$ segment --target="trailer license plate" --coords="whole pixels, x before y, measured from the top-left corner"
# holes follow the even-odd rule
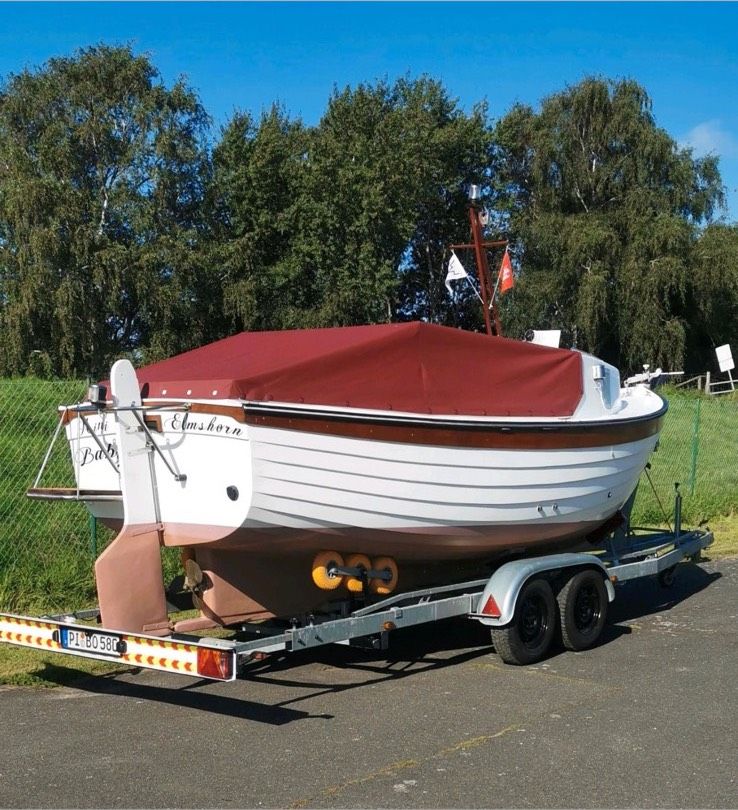
[[[120,637],[95,631],[90,631],[67,628],[60,628],[60,639],[62,648],[100,654],[116,657],[120,657],[123,651]]]

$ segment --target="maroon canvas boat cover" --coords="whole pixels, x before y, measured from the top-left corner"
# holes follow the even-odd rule
[[[137,370],[143,398],[210,399],[237,398],[254,401],[268,401],[409,412],[427,414],[510,416],[571,416],[582,397],[581,356],[576,352],[412,321],[412,323],[271,332],[244,332]]]

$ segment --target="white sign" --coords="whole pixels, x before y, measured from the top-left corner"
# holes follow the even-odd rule
[[[533,339],[529,342],[551,347],[559,347],[560,343],[561,330],[533,330]]]
[[[730,345],[728,343],[720,346],[715,349],[721,373],[722,372],[729,372],[735,368]]]

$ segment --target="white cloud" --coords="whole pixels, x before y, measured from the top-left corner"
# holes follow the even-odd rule
[[[713,153],[723,157],[738,157],[738,139],[730,132],[722,127],[720,119],[711,119],[697,125],[681,139],[681,145],[691,147],[697,156],[702,156]]]

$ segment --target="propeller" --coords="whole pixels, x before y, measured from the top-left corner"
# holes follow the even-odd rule
[[[184,565],[185,571],[184,588],[191,592],[193,604],[196,609],[202,610],[203,606],[203,602],[201,595],[203,589],[204,575],[201,568],[193,558],[187,558]]]

